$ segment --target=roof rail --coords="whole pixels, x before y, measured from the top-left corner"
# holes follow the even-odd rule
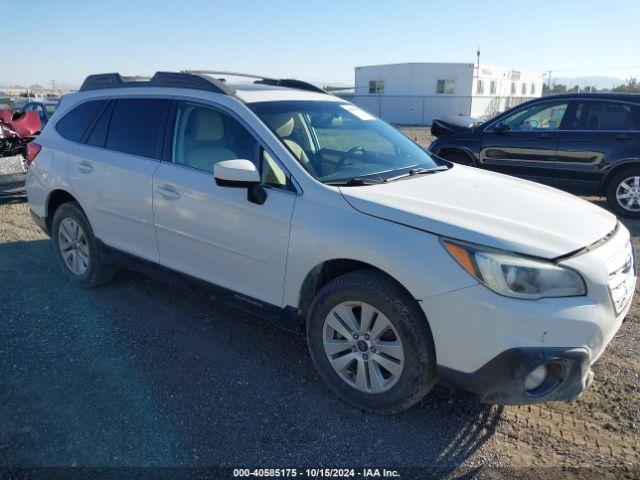
[[[310,91],[322,93],[327,93],[326,91],[310,83],[294,79],[279,79],[267,77],[260,75],[235,72],[208,70],[184,70],[183,73],[198,75],[219,75],[243,77],[258,79],[253,83],[260,84],[278,86],[290,88]]]
[[[219,80],[207,76],[196,74],[183,72],[179,73],[171,72],[156,72],[153,77],[125,77],[117,73],[98,74],[90,75],[85,79],[79,91],[85,91],[101,89],[137,87],[161,87],[188,88],[209,91],[229,95],[235,95],[235,90]]]

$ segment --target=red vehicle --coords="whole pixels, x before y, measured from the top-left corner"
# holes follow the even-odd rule
[[[4,157],[20,155],[24,156],[26,145],[34,139],[40,132],[42,128],[42,124],[39,116],[36,111],[28,111],[23,113],[19,113],[8,109],[0,110],[0,157]]]

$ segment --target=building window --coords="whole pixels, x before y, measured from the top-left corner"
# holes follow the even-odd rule
[[[371,80],[373,81],[369,81],[369,94],[380,94],[384,93],[384,81],[382,80]]]
[[[447,79],[443,79],[441,80],[437,80],[437,89],[436,94],[453,94],[455,89],[455,80]]]
[[[521,91],[523,96],[526,95],[527,91],[526,83],[523,83],[522,86]]]
[[[515,95],[516,93],[516,82],[511,82],[511,89],[510,91],[511,95]]]
[[[497,89],[497,85],[496,81],[492,80],[490,83],[490,94],[494,95],[495,94],[496,94]]]
[[[477,84],[476,93],[479,94],[484,94],[484,81],[480,79],[477,80]]]
[[[532,96],[535,95],[535,84],[533,83],[531,84],[530,93]]]

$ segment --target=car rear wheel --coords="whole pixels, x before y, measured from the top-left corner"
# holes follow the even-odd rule
[[[88,220],[79,205],[75,202],[71,202],[61,205],[55,212],[52,224],[51,234],[56,258],[64,274],[73,281],[85,287],[95,287],[109,282],[117,272],[117,268],[101,261],[98,254],[97,243]]]
[[[429,327],[417,302],[398,284],[383,273],[371,270],[362,270],[346,274],[331,281],[322,288],[312,303],[307,324],[307,338],[311,357],[320,375],[330,388],[346,401],[364,410],[382,414],[393,414],[407,409],[422,399],[436,382],[435,349]]]
[[[623,171],[615,175],[608,184],[606,195],[607,201],[611,209],[619,216],[630,218],[640,218],[640,168],[634,167]]]

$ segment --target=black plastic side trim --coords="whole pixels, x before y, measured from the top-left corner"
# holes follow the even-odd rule
[[[298,309],[292,306],[280,307],[188,275],[113,248],[106,245],[98,239],[100,259],[104,262],[139,272],[165,283],[190,290],[214,300],[239,309],[250,314],[259,316],[268,320],[279,327],[297,334],[301,333],[301,325],[298,314]]]
[[[46,225],[45,217],[41,217],[37,215],[34,211],[30,209],[30,212],[32,219],[37,226],[45,233],[50,237],[50,233]]]
[[[506,350],[491,360],[475,372],[469,373],[462,372],[439,365],[437,371],[443,385],[474,395],[480,402],[504,405],[513,405],[537,403],[576,398],[585,390],[592,380],[589,354],[584,348],[551,348],[517,348]],[[562,364],[563,374],[557,386],[544,395],[534,396],[527,395],[524,391],[524,379],[538,365],[556,362]]]

